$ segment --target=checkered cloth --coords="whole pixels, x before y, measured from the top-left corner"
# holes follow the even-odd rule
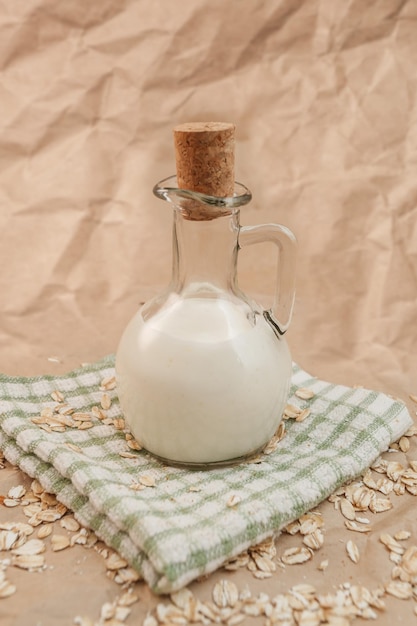
[[[119,455],[128,450],[124,432],[95,418],[93,427],[85,431],[69,427],[63,432],[47,432],[31,421],[46,406],[55,406],[50,393],[58,389],[75,411],[88,411],[101,400],[100,381],[114,373],[114,358],[108,358],[63,376],[31,378],[0,377],[0,445],[9,461],[37,480],[75,513],[76,518],[122,555],[132,567],[139,571],[155,592],[166,593],[180,588],[199,576],[213,571],[232,557],[276,532],[324,499],[340,485],[358,475],[409,428],[412,422],[404,404],[383,394],[360,388],[354,389],[318,380],[294,365],[290,402],[300,408],[309,407],[312,414],[303,421],[287,420],[287,434],[272,454],[263,455],[258,463],[243,463],[234,467],[204,471],[191,471],[163,465],[143,451],[134,452],[134,458],[125,458]],[[106,415],[114,419],[122,415],[115,391],[111,391],[113,402]],[[137,491],[133,489],[142,475],[155,479],[155,486]],[[316,393],[311,400],[302,400],[293,393],[300,387],[307,387]],[[230,506],[230,496],[236,496],[237,505]]]

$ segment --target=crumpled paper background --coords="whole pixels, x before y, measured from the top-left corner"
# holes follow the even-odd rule
[[[171,208],[152,196],[153,183],[175,172],[171,128],[179,122],[201,120],[233,121],[237,126],[236,177],[253,191],[253,202],[241,212],[242,225],[279,221],[292,229],[299,240],[296,307],[288,339],[294,359],[317,376],[348,385],[360,384],[403,397],[417,392],[417,153],[416,4],[411,0],[375,2],[316,0],[245,3],[198,0],[144,2],[140,0],[65,1],[35,0],[28,2],[5,0],[0,4],[0,272],[0,369],[5,373],[25,375],[62,372],[115,351],[120,334],[140,302],[157,293],[169,281],[171,260]],[[239,262],[240,286],[268,305],[274,287],[275,253],[267,244],[242,251]],[[20,593],[8,600],[6,624],[26,624],[36,598],[28,588],[28,575],[15,573],[27,602],[22,609]],[[81,573],[72,588],[85,612],[97,610]],[[37,617],[45,624],[67,623],[75,606],[64,600],[67,610],[55,614],[52,605]],[[98,589],[96,603],[110,584],[94,561],[87,561]],[[10,469],[1,471],[0,484],[22,479]],[[60,564],[50,582],[52,592],[60,585]],[[366,580],[366,562],[356,570]],[[60,555],[69,568],[73,556]],[[403,520],[412,515],[409,508],[402,512]],[[54,596],[58,608],[62,591]]]

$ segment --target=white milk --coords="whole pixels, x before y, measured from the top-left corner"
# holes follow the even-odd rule
[[[205,463],[222,461],[243,456],[258,450],[269,440],[278,426],[287,397],[291,373],[291,359],[285,340],[277,338],[269,325],[261,315],[256,315],[256,325],[247,318],[248,308],[220,299],[187,298],[176,302],[144,322],[140,310],[127,327],[119,345],[116,361],[118,391],[123,411],[133,434],[148,451],[165,459],[185,463]]]

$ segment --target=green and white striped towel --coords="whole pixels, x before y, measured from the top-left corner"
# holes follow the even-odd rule
[[[311,409],[311,415],[303,421],[287,420],[287,434],[272,454],[262,456],[261,462],[205,471],[191,471],[165,466],[142,451],[134,452],[134,458],[123,458],[119,453],[128,450],[124,432],[93,418],[94,426],[86,431],[69,427],[63,432],[47,432],[31,421],[46,406],[55,406],[50,393],[58,389],[75,411],[88,411],[101,400],[100,381],[114,373],[114,358],[109,357],[99,362],[58,377],[18,378],[0,376],[0,445],[9,461],[40,482],[50,492],[74,512],[76,518],[122,555],[141,574],[156,593],[165,593],[178,589],[199,576],[213,571],[234,556],[272,534],[323,500],[337,487],[360,473],[409,428],[412,422],[406,407],[388,396],[361,388],[354,389],[318,380],[294,365],[290,403]],[[144,474],[152,476],[156,486],[137,491],[131,487]],[[294,393],[298,387],[307,387],[316,393],[310,401],[300,400]],[[116,391],[111,391],[113,403],[107,413],[109,418],[121,417]],[[239,504],[228,506],[231,496],[235,496]]]

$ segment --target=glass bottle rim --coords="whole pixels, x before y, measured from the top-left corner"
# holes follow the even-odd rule
[[[227,197],[221,197],[213,196],[190,190],[178,188],[177,177],[174,175],[163,179],[154,185],[153,190],[154,195],[159,198],[175,204],[178,203],[178,198],[190,199],[209,206],[222,207],[234,209],[247,204],[251,201],[252,197],[251,191],[244,185],[236,181],[234,184],[234,192],[233,196]]]

